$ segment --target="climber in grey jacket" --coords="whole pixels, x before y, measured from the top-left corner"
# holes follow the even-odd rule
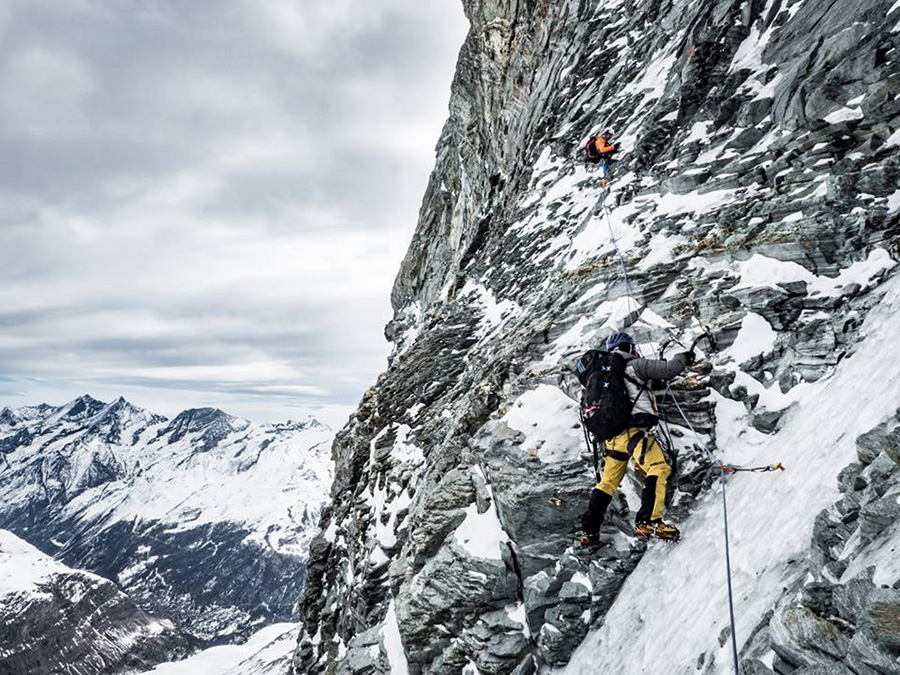
[[[608,506],[625,474],[629,459],[633,458],[636,469],[644,479],[641,506],[636,517],[636,535],[640,537],[656,536],[663,539],[676,540],[681,535],[675,526],[663,521],[667,483],[672,470],[657,439],[650,431],[658,422],[658,409],[652,388],[654,382],[663,382],[679,375],[695,361],[695,354],[691,351],[680,353],[669,360],[644,359],[637,355],[635,341],[626,333],[616,333],[607,340],[606,347],[608,352],[619,351],[625,360],[625,385],[633,405],[630,424],[623,432],[606,442],[602,477],[592,490],[589,506],[582,519],[582,531],[578,534],[582,545],[588,546],[595,543]]]

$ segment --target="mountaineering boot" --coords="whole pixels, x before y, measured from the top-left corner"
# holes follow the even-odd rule
[[[600,543],[599,533],[589,533],[582,529],[580,529],[575,534],[576,543],[583,549],[587,549],[596,548]]]
[[[673,524],[667,523],[661,520],[654,520],[656,521],[643,522],[636,525],[635,535],[640,538],[647,538],[654,537],[668,541],[678,541],[680,538],[680,531]]]

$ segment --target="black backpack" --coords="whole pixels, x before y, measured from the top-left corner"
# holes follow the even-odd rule
[[[629,426],[634,403],[629,396],[626,385],[627,376],[625,372],[626,361],[621,353],[598,350],[589,350],[576,362],[576,373],[580,382],[584,387],[581,404],[581,416],[583,425],[600,441],[607,441],[625,431]]]
[[[589,140],[585,147],[586,151],[586,161],[595,163],[600,160],[600,156],[596,149],[596,145],[597,135],[591,135]]]

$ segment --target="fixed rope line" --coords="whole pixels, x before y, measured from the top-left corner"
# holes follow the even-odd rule
[[[602,207],[604,211],[608,228],[611,243],[612,243],[616,252],[621,268],[626,290],[626,305],[630,316],[634,311],[634,322],[635,334],[637,334],[637,320],[639,316],[640,305],[636,300],[633,295],[627,269],[626,261],[615,237],[610,216],[610,208],[605,204],[610,192],[607,188],[603,198]],[[631,308],[634,304],[634,309]]]
[[[681,416],[700,444],[717,464],[720,470],[720,481],[722,492],[725,552],[729,616],[731,632],[731,642],[734,671],[735,675],[740,675],[737,645],[734,607],[732,573],[730,555],[730,548],[725,468],[718,460],[714,453],[704,444],[672,392],[668,382],[666,388],[666,393],[672,400]]]
[[[736,624],[735,620],[729,532],[726,485],[725,478],[726,473],[725,466],[720,463],[715,455],[702,441],[672,392],[669,383],[666,383],[666,393],[673,401],[679,413],[700,444],[718,465],[720,470],[720,480],[722,491],[724,534],[729,617],[731,632],[731,643],[734,671],[735,675],[740,675],[736,635]],[[610,238],[619,259],[626,288],[627,306],[630,313],[632,301],[639,308],[637,302],[633,298],[625,259],[615,237],[612,226],[609,209],[605,202],[609,194],[608,188],[603,199],[602,206],[605,212]],[[635,318],[635,330],[637,318]]]
[[[785,467],[780,463],[775,464],[755,467],[744,467],[727,464],[720,465],[720,469],[726,474],[730,475],[739,472],[763,473],[777,471],[786,471]]]

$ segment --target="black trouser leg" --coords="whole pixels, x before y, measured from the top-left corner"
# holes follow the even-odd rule
[[[586,534],[594,534],[598,533],[605,517],[606,511],[611,501],[612,497],[608,494],[594,487],[591,493],[588,510],[582,515],[582,528]]]
[[[641,496],[641,505],[636,517],[636,524],[650,522],[655,503],[656,496],[657,476],[651,475],[645,478],[644,485]]]

